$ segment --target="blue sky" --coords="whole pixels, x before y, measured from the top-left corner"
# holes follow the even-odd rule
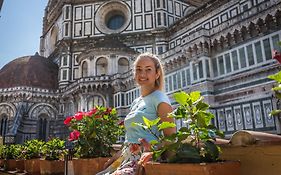
[[[11,61],[19,57],[29,55],[33,55],[37,52],[39,52],[40,41],[40,37],[42,34],[42,22],[44,14],[44,10],[47,4],[47,0],[4,0],[4,2],[0,14],[1,15],[0,20],[0,68]]]

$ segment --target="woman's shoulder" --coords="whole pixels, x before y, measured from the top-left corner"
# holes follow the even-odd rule
[[[153,97],[167,97],[167,96],[164,92],[159,90],[155,90],[152,94]]]
[[[152,100],[158,102],[156,103],[165,102],[170,103],[169,97],[162,91],[158,90],[157,90],[155,91],[154,91],[151,97]]]

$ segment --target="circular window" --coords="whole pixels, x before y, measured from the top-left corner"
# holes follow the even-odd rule
[[[106,26],[110,29],[115,30],[119,29],[124,25],[125,19],[124,15],[122,14],[117,14],[115,15],[110,15],[106,21]]]
[[[129,8],[125,3],[118,1],[112,1],[106,3],[99,7],[96,14],[95,19],[96,26],[99,30],[100,32],[108,34],[121,32],[127,28],[130,22],[131,17],[131,13]]]

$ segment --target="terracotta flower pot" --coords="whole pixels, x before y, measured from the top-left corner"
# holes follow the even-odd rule
[[[182,164],[176,163],[164,163],[148,162],[145,166],[145,171],[146,175],[198,175],[240,175],[240,162],[236,161],[225,161],[227,162],[206,163],[180,163]]]
[[[40,160],[40,174],[43,175],[63,175],[64,173],[64,161],[62,160]]]
[[[106,158],[100,157],[98,158],[80,159],[73,159],[72,161],[73,165],[74,175],[94,175],[99,172],[103,170],[103,167],[105,163],[109,158]]]

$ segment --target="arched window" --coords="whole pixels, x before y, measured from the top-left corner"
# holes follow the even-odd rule
[[[105,102],[103,98],[102,97],[98,95],[95,95],[93,96],[89,98],[88,97],[87,104],[88,110],[92,109],[94,106],[105,106]]]
[[[102,57],[103,58],[99,58],[96,63],[96,75],[106,75],[108,71],[107,72],[108,67],[108,63],[106,58]]]
[[[82,64],[82,77],[87,77],[88,75],[88,65],[86,61],[85,60]]]
[[[128,71],[129,69],[129,61],[125,58],[120,58],[118,61],[118,73],[123,73]]]
[[[47,115],[43,114],[39,116],[38,119],[38,139],[45,141],[47,141],[47,130],[48,126]]]
[[[0,134],[1,136],[5,136],[6,132],[7,134],[8,128],[8,116],[5,114],[3,114],[0,118]]]

